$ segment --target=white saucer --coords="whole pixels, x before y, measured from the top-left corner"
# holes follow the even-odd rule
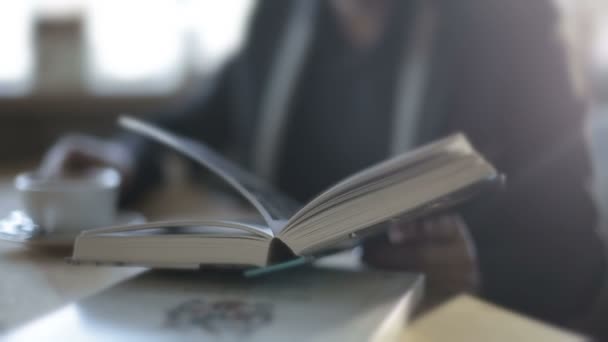
[[[6,217],[0,220],[0,240],[9,241],[23,244],[34,247],[71,247],[81,231],[48,233],[41,227],[37,225],[25,214],[20,209],[12,212]],[[143,215],[137,212],[129,211],[123,211],[118,214],[113,225],[127,225],[144,223],[146,221]]]

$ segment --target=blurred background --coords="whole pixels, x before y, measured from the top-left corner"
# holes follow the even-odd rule
[[[211,0],[125,0],[13,0],[0,2],[0,160],[5,163],[36,161],[54,140],[63,133],[77,131],[103,135],[114,128],[114,117],[121,112],[150,110],[186,94],[216,70],[239,46],[254,0],[215,1]],[[589,122],[590,144],[595,157],[596,178],[594,187],[600,207],[608,209],[608,2],[604,0],[554,0],[562,16],[561,37],[566,43],[570,56],[573,82],[589,105]]]
[[[555,0],[556,5],[562,14],[562,22],[561,33],[570,58],[573,83],[578,88],[582,98],[589,104],[588,126],[589,145],[594,158],[595,177],[592,187],[602,217],[604,238],[608,240],[608,95],[608,2],[600,0]]]
[[[11,0],[0,2],[0,161],[9,162],[39,158],[44,150],[62,133],[75,131],[102,134],[115,127],[114,118],[119,112],[144,111],[154,108],[177,97],[186,95],[191,85],[199,83],[215,70],[239,45],[247,18],[253,6],[253,0],[216,1],[202,0],[131,0],[127,1],[109,0],[99,1],[77,0]]]

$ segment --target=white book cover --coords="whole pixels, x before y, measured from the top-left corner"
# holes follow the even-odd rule
[[[363,341],[381,339],[402,329],[422,295],[423,277],[417,274],[389,272],[318,265],[314,267],[304,267],[253,278],[244,278],[240,273],[218,272],[156,271],[148,272],[93,296],[70,305],[11,332],[4,337],[4,341],[201,341]]]

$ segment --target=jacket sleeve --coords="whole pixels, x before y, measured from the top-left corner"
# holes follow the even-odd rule
[[[242,143],[244,130],[250,133],[251,123],[255,121],[255,115],[258,105],[259,94],[270,66],[275,46],[290,9],[294,1],[276,0],[257,1],[247,28],[242,47],[211,80],[207,80],[204,85],[194,96],[158,113],[152,121],[165,128],[182,135],[203,141],[216,149],[220,150],[235,142]],[[147,140],[128,134],[121,137],[126,144],[132,148],[137,159],[135,180],[122,199],[123,204],[131,202],[154,184],[161,180],[160,166],[158,149]]]
[[[590,158],[587,150],[584,132],[585,107],[577,97],[569,79],[565,54],[558,35],[557,14],[546,1],[493,1],[471,0],[476,5],[470,14],[471,28],[464,42],[465,59],[461,61],[464,73],[459,77],[462,87],[457,106],[469,123],[467,128],[474,143],[507,177],[507,186],[489,199],[475,205],[465,214],[477,245],[485,296],[507,306],[556,322],[562,322],[584,311],[598,292],[605,269],[603,248],[595,229],[597,217],[588,187],[591,177]]]
[[[149,121],[172,132],[195,139],[201,140],[218,149],[222,148],[230,140],[231,130],[230,122],[234,115],[230,103],[230,75],[233,71],[232,63],[228,63],[216,76],[209,80],[200,88],[196,95],[155,113],[149,113]],[[121,205],[129,205],[147,190],[162,180],[162,170],[161,166],[162,154],[158,145],[143,137],[130,133],[122,133],[117,138],[129,148],[134,158],[134,175],[127,189],[122,192]]]

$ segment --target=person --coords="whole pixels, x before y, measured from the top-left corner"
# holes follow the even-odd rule
[[[584,104],[576,95],[569,82],[566,61],[557,36],[557,14],[548,1],[349,0],[260,0],[241,51],[231,59],[197,97],[166,111],[154,122],[172,131],[201,140],[222,151],[302,202],[341,178],[392,155],[455,131],[463,131],[482,154],[508,176],[506,187],[458,211],[412,223],[394,223],[386,237],[371,240],[364,245],[363,260],[373,265],[396,269],[420,269],[433,275],[430,286],[453,282],[456,289],[467,289],[479,281],[482,296],[499,304],[561,325],[586,311],[597,296],[605,271],[603,249],[595,231],[596,213],[586,187],[590,170],[582,129]],[[142,139],[127,135],[107,141],[87,136],[70,136],[59,141],[47,154],[41,168],[59,173],[64,168],[100,163],[114,165],[126,175],[125,201],[130,201],[161,179],[158,152]]]

